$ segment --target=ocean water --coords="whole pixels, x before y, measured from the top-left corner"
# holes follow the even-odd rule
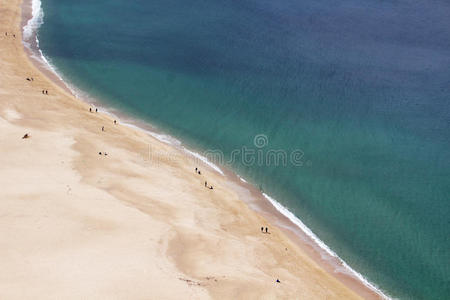
[[[188,147],[216,154],[220,151],[225,155],[223,162],[291,211],[350,266],[392,297],[407,299],[450,299],[450,2],[442,0],[423,1],[317,0],[220,0],[96,0],[41,0],[44,16],[38,35],[42,51],[63,76],[82,91],[110,106],[147,121],[180,140]]]

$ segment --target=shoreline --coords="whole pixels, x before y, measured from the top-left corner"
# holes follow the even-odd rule
[[[364,277],[352,269],[336,255],[334,255],[322,247],[319,242],[314,240],[316,237],[307,232],[308,228],[303,228],[297,224],[284,213],[280,211],[272,201],[270,197],[261,193],[256,187],[244,180],[237,174],[227,168],[216,170],[216,172],[221,173],[238,194],[248,207],[269,221],[269,224],[274,225],[285,234],[301,249],[321,267],[328,273],[359,295],[368,299],[389,298],[385,295],[376,287],[372,285],[368,282],[364,282]],[[76,96],[59,75],[46,68],[45,63],[40,62],[33,56],[33,52],[24,45],[28,60],[51,81],[71,96],[87,104],[102,105],[102,101],[92,103]],[[129,119],[130,123],[122,123],[120,114],[118,117],[119,123],[143,132],[152,136],[162,142],[176,148],[185,149],[184,153],[188,156],[194,156],[198,153],[185,148],[181,145],[169,144],[158,136],[168,137],[170,139],[178,140],[173,138],[158,131],[154,132],[155,128],[146,122],[130,118],[124,114],[123,118]],[[22,14],[22,23],[21,30],[27,22],[26,17],[31,17],[31,11],[26,11],[31,9],[31,0],[24,0],[22,5],[23,9]],[[117,116],[108,109],[101,109],[100,112],[108,114],[113,117]],[[343,268],[351,274],[337,270]],[[197,163],[200,163],[197,156]],[[210,164],[210,168],[215,169]],[[362,278],[357,278],[359,274]]]

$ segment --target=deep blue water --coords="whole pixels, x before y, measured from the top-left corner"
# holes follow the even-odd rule
[[[264,0],[132,0],[42,0],[45,17],[39,35],[41,48],[63,75],[81,89],[113,106],[150,122],[198,149],[221,149],[229,160],[233,150],[246,148],[257,151],[282,150],[288,153],[304,153],[298,164],[279,164],[244,161],[241,153],[231,167],[292,211],[344,260],[390,295],[407,299],[450,299],[450,5],[449,1],[291,0],[268,1]],[[259,149],[254,144],[254,136],[263,134],[269,142]]]

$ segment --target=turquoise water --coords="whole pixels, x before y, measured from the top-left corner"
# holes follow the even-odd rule
[[[45,15],[39,35],[41,49],[64,76],[82,90],[116,108],[146,120],[197,149],[215,149],[223,151],[227,161],[233,156],[232,168],[292,211],[347,263],[392,296],[408,299],[450,299],[450,3],[438,0],[421,3],[414,1],[325,0],[233,1],[206,0],[98,1],[41,0]],[[283,150],[286,154],[303,153],[295,165],[289,157],[286,165],[245,160],[242,152],[232,156],[233,150],[242,150],[244,146],[255,151]],[[256,135],[263,135],[265,144],[259,148],[253,143]]]

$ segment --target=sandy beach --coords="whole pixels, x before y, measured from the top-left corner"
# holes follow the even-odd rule
[[[142,131],[114,123],[112,117],[77,99],[45,75],[31,62],[23,48],[21,34],[21,0],[0,0],[0,152],[0,245],[0,299],[62,298],[67,299],[94,298],[131,299],[354,299],[376,297],[361,285],[350,288],[324,268],[288,234],[271,224],[271,220],[249,208],[241,193],[233,189],[234,182],[176,148],[161,142]],[[269,228],[269,234],[261,233],[261,226]],[[214,186],[213,190],[205,188],[204,181]],[[201,171],[201,175],[194,173],[197,166]]]

